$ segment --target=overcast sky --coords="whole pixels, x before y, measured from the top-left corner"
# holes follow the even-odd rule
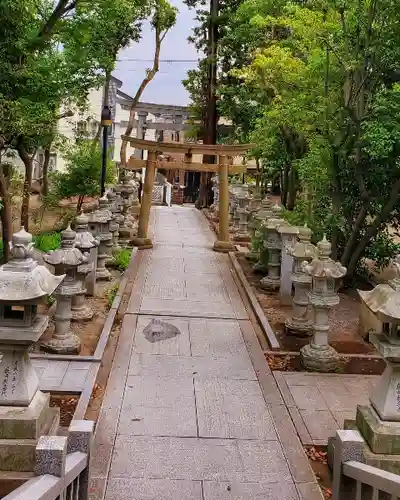
[[[162,46],[160,59],[169,60],[182,60],[186,62],[162,62],[158,73],[145,90],[141,100],[161,104],[174,104],[185,105],[189,104],[189,97],[181,82],[185,78],[188,69],[195,68],[198,55],[195,48],[187,40],[194,23],[195,11],[187,9],[182,0],[170,0],[179,10],[176,26],[167,34]],[[146,24],[143,30],[142,40],[121,52],[114,75],[123,81],[123,91],[131,95],[136,91],[145,74],[145,69],[152,66],[151,60],[154,54],[154,34]],[[134,61],[128,59],[135,59]]]

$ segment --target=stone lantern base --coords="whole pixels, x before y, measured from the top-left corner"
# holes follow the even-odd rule
[[[50,408],[49,404],[50,400],[50,394],[44,394],[38,390],[28,407],[18,407],[0,406],[0,471],[25,472],[33,472],[35,467],[35,451],[38,438],[43,435],[56,435],[58,431],[60,412],[59,408]]]
[[[301,337],[310,337],[313,332],[313,321],[310,319],[305,319],[301,318],[301,319],[293,317],[288,317],[285,321],[285,326],[286,332],[290,335]]]
[[[140,249],[151,249],[153,248],[153,244],[151,239],[149,238],[144,238],[136,236],[131,239],[130,243],[134,246],[139,248]]]
[[[302,361],[307,370],[321,372],[332,372],[338,369],[340,361],[340,357],[336,350],[329,345],[318,345],[311,342],[311,343],[303,347],[300,351]]]

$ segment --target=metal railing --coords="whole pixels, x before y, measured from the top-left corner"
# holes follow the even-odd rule
[[[71,421],[68,437],[60,436],[40,436],[36,449],[35,477],[31,479],[2,499],[5,500],[87,500],[88,496],[90,452],[94,427],[94,421]]]
[[[363,463],[363,450],[365,445],[363,439],[358,431],[348,430],[338,430],[333,442],[333,477],[332,500],[396,500],[400,499],[400,475],[395,474]]]

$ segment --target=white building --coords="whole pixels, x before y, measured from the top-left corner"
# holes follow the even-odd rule
[[[182,131],[188,127],[183,123],[189,118],[189,109],[183,106],[167,105],[139,102],[136,109],[135,127],[132,136],[140,136],[149,140],[162,140],[163,130]],[[98,129],[103,103],[104,89],[96,89],[91,91],[88,97],[88,103],[87,110],[83,115],[77,114],[71,117],[61,119],[58,124],[58,132],[69,141],[75,142],[77,133],[91,138],[95,137]],[[115,161],[120,161],[121,136],[125,131],[128,123],[130,106],[133,98],[120,90],[122,86],[121,81],[113,77],[110,84],[109,103],[112,112],[113,124],[109,129],[109,146]],[[60,151],[55,150],[51,152],[50,171],[57,169],[61,171],[65,169],[65,162]],[[40,179],[42,174],[42,168],[44,160],[44,151],[38,151],[34,161],[34,179]],[[135,154],[135,150],[128,145],[127,157]],[[136,151],[136,157],[140,158],[141,151]],[[22,162],[15,159],[15,163],[22,166]]]

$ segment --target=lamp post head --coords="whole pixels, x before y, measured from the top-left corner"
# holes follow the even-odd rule
[[[106,105],[104,105],[102,110],[101,117],[101,122],[102,126],[111,126],[112,124],[112,116],[110,107]]]

